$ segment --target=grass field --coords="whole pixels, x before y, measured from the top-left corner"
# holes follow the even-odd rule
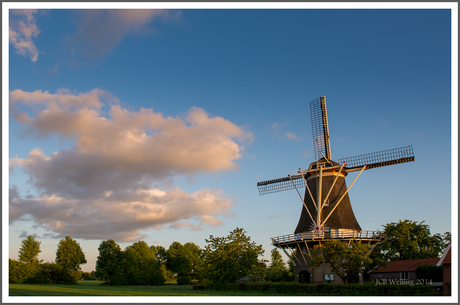
[[[280,294],[276,293],[244,292],[219,291],[203,290],[193,290],[192,285],[184,286],[174,285],[152,286],[148,287],[144,286],[100,286],[101,282],[91,281],[82,281],[75,285],[39,284],[9,284],[9,296],[98,296],[202,296],[280,296]]]

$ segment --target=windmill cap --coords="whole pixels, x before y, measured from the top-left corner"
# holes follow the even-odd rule
[[[330,166],[338,166],[342,165],[334,161],[330,160],[329,161],[329,162],[327,160],[323,157],[316,161],[311,163],[309,168],[313,167],[312,166],[317,164],[318,163],[329,163],[330,162],[332,165]]]

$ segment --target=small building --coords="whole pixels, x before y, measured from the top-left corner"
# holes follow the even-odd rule
[[[443,266],[443,291],[445,296],[450,296],[451,294],[451,290],[450,286],[451,280],[451,244],[449,244],[447,248],[445,250],[442,256],[439,260],[436,266]]]
[[[369,273],[371,281],[375,281],[378,283],[385,283],[408,284],[416,282],[416,275],[415,270],[420,266],[425,265],[434,266],[441,260],[438,258],[429,258],[427,259],[416,259],[410,260],[390,261],[387,266],[379,266],[370,272]]]

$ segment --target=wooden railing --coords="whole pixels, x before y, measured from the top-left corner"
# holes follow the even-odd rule
[[[377,240],[382,238],[386,235],[378,231],[362,231],[340,230],[333,230],[329,231],[311,231],[303,233],[292,234],[275,237],[271,238],[272,240],[272,244],[275,244],[291,242],[306,240],[313,240],[336,239],[356,239]]]

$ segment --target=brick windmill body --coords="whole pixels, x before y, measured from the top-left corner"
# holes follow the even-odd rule
[[[292,189],[296,189],[302,202],[302,209],[299,221],[293,234],[285,235],[271,238],[273,245],[282,249],[291,259],[291,254],[295,253],[296,277],[296,282],[317,283],[326,281],[341,282],[340,278],[334,275],[327,266],[322,266],[312,271],[309,265],[310,259],[309,254],[311,249],[328,240],[338,239],[348,243],[352,241],[375,243],[385,237],[379,232],[362,230],[355,217],[348,194],[349,190],[364,170],[373,168],[414,161],[413,151],[411,146],[393,149],[341,159],[336,162],[331,160],[331,155],[326,104],[326,98],[322,97],[310,102],[310,106],[315,154],[316,161],[310,164],[307,170],[299,170],[297,175],[259,182],[257,184],[260,195]],[[360,171],[348,188],[345,179],[349,172]],[[302,186],[306,188],[303,198],[299,190]]]

